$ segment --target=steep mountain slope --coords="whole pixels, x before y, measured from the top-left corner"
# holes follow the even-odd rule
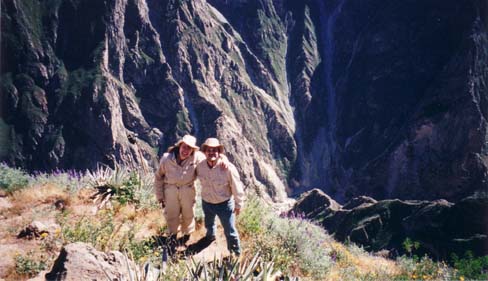
[[[184,133],[193,133],[201,141],[210,136],[218,136],[226,146],[228,156],[237,165],[245,184],[278,201],[283,200],[286,195],[319,186],[340,201],[363,193],[379,199],[396,197],[425,199],[444,198],[455,201],[479,189],[486,189],[487,167],[486,124],[488,67],[487,6],[483,1],[471,0],[466,2],[430,0],[422,3],[406,1],[386,5],[379,1],[360,2],[343,0],[325,1],[249,0],[245,1],[201,0],[117,0],[113,1],[69,0],[32,1],[20,0],[2,0],[1,102],[0,140],[6,149],[0,150],[1,159],[30,170],[59,168],[90,169],[99,163],[156,163],[158,155]],[[137,139],[135,145],[127,136]]]

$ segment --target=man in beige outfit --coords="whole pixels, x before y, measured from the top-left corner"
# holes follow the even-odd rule
[[[202,205],[205,217],[205,226],[207,231],[205,238],[208,242],[215,240],[215,217],[218,216],[224,229],[224,233],[226,237],[228,251],[240,256],[241,251],[239,235],[237,231],[235,223],[236,217],[239,214],[245,199],[244,189],[235,166],[229,162],[227,165],[229,169],[218,169],[217,167],[221,161],[220,156],[223,152],[224,148],[216,138],[208,138],[202,146],[202,150],[206,156],[206,160],[197,165],[197,174],[202,186],[201,194],[202,200]]]

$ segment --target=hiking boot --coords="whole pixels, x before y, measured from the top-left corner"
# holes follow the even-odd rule
[[[177,238],[176,234],[174,234],[167,237],[166,244],[168,250],[168,254],[171,256],[172,256],[176,253],[177,243]]]
[[[178,245],[181,246],[186,246],[186,244],[189,240],[190,238],[190,234],[186,234],[178,240]]]
[[[183,244],[185,244],[189,241],[190,237],[190,234],[185,234],[183,237],[182,242],[183,240]]]
[[[203,240],[209,244],[216,240],[216,237],[214,236],[206,236],[202,239],[205,239]]]

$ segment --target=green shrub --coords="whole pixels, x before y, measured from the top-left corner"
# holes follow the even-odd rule
[[[133,171],[129,173],[127,180],[126,178],[121,185],[113,187],[115,191],[114,199],[116,199],[119,203],[123,204],[132,203],[138,204],[139,200],[136,195],[136,189],[141,186],[141,182],[139,176],[136,172]]]
[[[464,258],[460,258],[455,254],[451,254],[453,266],[457,270],[457,274],[456,278],[458,279],[462,276],[467,279],[478,280],[488,280],[488,256],[474,257],[471,251],[467,251]]]
[[[239,225],[239,229],[243,235],[249,236],[246,248],[251,252],[256,252],[260,251],[262,256],[266,260],[272,260],[277,268],[290,274],[290,270],[298,269],[307,276],[313,276],[313,278],[321,279],[325,277],[332,264],[329,254],[332,248],[326,246],[331,240],[324,230],[310,222],[296,217],[281,217],[271,211],[271,209],[261,200],[254,197],[250,197],[238,220]]]
[[[63,217],[57,220],[61,223],[62,231],[62,237],[65,244],[77,242],[82,242],[89,243],[98,249],[105,251],[114,249],[113,243],[115,243],[112,238],[113,238],[117,229],[113,221],[113,211],[107,211],[101,210],[97,218],[83,217],[73,225],[68,221],[67,217]]]
[[[41,271],[46,269],[47,267],[46,261],[44,261],[42,256],[39,258],[36,257],[33,252],[30,252],[26,255],[17,255],[15,258],[15,264],[16,272],[21,275],[26,275],[24,276],[32,277],[36,275]]]
[[[31,178],[28,174],[23,171],[19,169],[12,168],[1,162],[0,167],[0,188],[4,190],[8,193],[11,193],[15,191],[29,186],[29,182]]]
[[[59,187],[66,188],[70,191],[73,192],[87,185],[87,179],[84,174],[76,171],[66,171],[56,170],[50,173],[38,172],[34,172],[34,174],[30,175],[22,170],[16,168],[12,168],[2,162],[0,165],[0,188],[4,189],[6,192],[11,193],[17,190],[31,186],[50,184],[55,185]]]
[[[415,256],[413,258],[402,256],[396,260],[402,269],[402,273],[394,278],[397,280],[451,280],[453,277],[453,270],[446,265],[445,263],[441,262],[436,262],[427,256],[423,256],[422,258]]]
[[[130,232],[126,244],[121,247],[126,250],[131,254],[131,258],[137,261],[144,261],[149,258],[153,255],[159,255],[160,249],[154,245],[153,239],[148,239],[141,241],[136,241],[134,238],[134,232]]]
[[[250,196],[246,202],[246,204],[238,218],[239,229],[242,234],[247,235],[255,235],[262,232],[264,224],[270,211],[265,202],[261,199],[256,196]]]
[[[417,241],[413,241],[409,238],[407,237],[402,244],[403,247],[406,252],[411,256],[414,251],[414,250],[418,250],[420,246],[420,243]]]
[[[274,217],[266,226],[267,235],[271,236],[270,239],[274,239],[278,241],[282,241],[282,245],[288,252],[291,257],[295,256],[295,261],[299,267],[306,275],[310,275],[319,278],[323,278],[329,270],[332,264],[330,257],[331,248],[326,245],[332,240],[321,228],[306,220],[295,218],[284,218]]]

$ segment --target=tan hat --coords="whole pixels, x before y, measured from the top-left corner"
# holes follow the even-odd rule
[[[207,146],[208,147],[215,147],[219,148],[219,153],[223,153],[224,151],[224,147],[219,141],[217,138],[207,138],[203,144],[202,143],[201,150],[204,152]]]
[[[180,143],[184,143],[186,144],[195,150],[198,150],[199,148],[196,144],[196,139],[194,136],[188,135],[186,135],[181,139],[173,146],[178,147],[182,144]]]

